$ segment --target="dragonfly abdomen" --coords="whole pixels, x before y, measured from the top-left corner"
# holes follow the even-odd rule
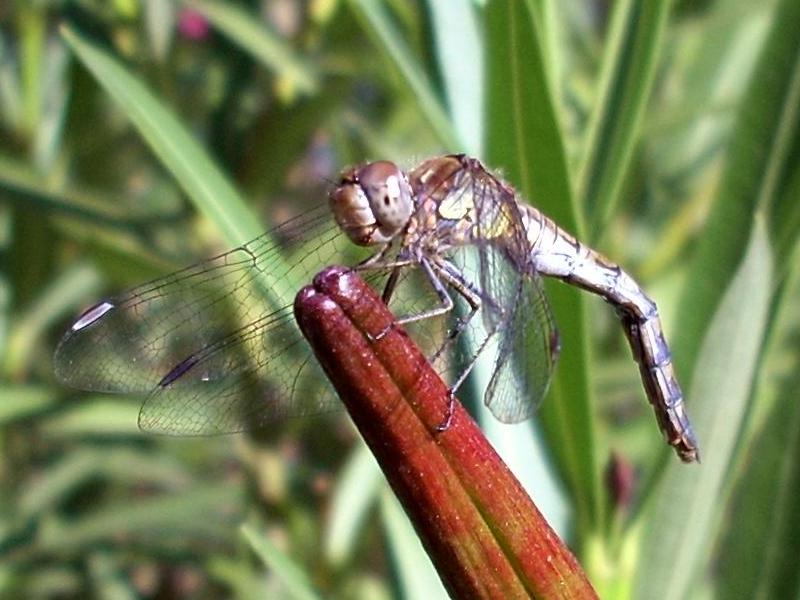
[[[684,406],[683,394],[675,376],[670,351],[664,336],[656,305],[629,274],[604,256],[583,244],[533,207],[523,206],[523,219],[526,223],[530,270],[541,275],[556,277],[600,296],[614,307],[620,319],[640,372],[647,396],[654,409],[661,431],[683,461],[690,462],[699,460],[698,446]]]
[[[670,352],[663,335],[660,319],[656,316],[642,321],[621,311],[620,316],[624,329],[635,359],[639,366],[640,372],[648,398],[653,406],[660,428],[669,444],[673,446],[683,462],[691,462],[699,460],[699,449],[689,420],[685,410],[682,391],[675,375]]]

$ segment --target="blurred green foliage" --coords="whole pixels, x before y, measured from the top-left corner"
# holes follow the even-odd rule
[[[565,346],[556,380],[536,427],[484,424],[511,465],[575,550],[603,598],[791,598],[798,595],[800,404],[795,400],[800,358],[800,49],[798,1],[526,1],[267,0],[231,3],[158,0],[10,1],[0,5],[0,556],[0,597],[429,598],[444,594],[407,522],[345,416],[291,421],[261,435],[180,439],[149,437],[135,428],[139,399],[98,397],[60,388],[53,379],[51,357],[60,335],[76,313],[101,297],[237,244],[306,207],[323,201],[327,183],[342,166],[377,157],[407,162],[442,152],[470,151],[501,171],[532,202],[636,274],[660,305],[702,448],[702,465],[681,466],[660,440],[619,327],[607,306],[558,284],[549,288]]]

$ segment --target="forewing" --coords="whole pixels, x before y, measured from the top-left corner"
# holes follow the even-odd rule
[[[293,321],[291,305],[296,290],[324,266],[342,260],[342,253],[350,246],[332,222],[327,207],[321,206],[268,232],[241,247],[136,288],[123,295],[98,304],[79,318],[61,341],[54,357],[57,378],[72,387],[107,392],[150,393],[139,416],[142,427],[166,432],[196,434],[258,428],[273,417],[318,412],[334,401],[327,398],[295,403],[297,382],[288,382],[308,367],[310,356]]]
[[[278,419],[324,412],[338,406],[332,390],[323,383],[320,369],[295,324],[291,307],[285,307],[202,349],[175,365],[147,397],[140,411],[139,424],[143,430],[172,434],[208,434],[260,429]]]

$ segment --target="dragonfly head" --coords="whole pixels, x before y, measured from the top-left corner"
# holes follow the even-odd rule
[[[394,163],[387,161],[378,161],[361,166],[348,169],[343,172],[338,184],[329,195],[331,208],[337,223],[354,243],[365,246],[388,242],[404,229],[410,219],[414,206],[410,185],[404,173]]]

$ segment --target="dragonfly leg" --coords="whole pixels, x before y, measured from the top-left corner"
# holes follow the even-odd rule
[[[436,433],[441,433],[447,431],[451,426],[455,411],[455,404],[456,400],[454,391],[451,389],[448,395],[448,399],[447,410],[445,418],[436,428]]]
[[[436,264],[435,268],[441,278],[445,281],[465,299],[470,306],[470,312],[466,315],[458,318],[453,329],[449,332],[446,340],[431,358],[431,362],[435,362],[448,346],[456,339],[482,306],[483,300],[480,295],[476,292],[456,267],[447,261],[444,261],[440,264]]]
[[[384,330],[371,337],[371,341],[377,341],[386,335],[394,324],[407,324],[439,316],[451,312],[454,307],[454,302],[445,284],[451,287],[466,300],[470,307],[470,312],[457,320],[455,326],[448,334],[446,339],[430,360],[434,363],[445,350],[460,334],[482,306],[484,300],[455,266],[445,260],[433,261],[423,256],[417,260],[405,259],[390,262],[368,259],[367,263],[362,263],[358,268],[394,268],[383,292],[384,301],[388,301],[395,287],[401,268],[414,264],[420,265],[440,300],[440,305],[430,310],[398,318]],[[456,392],[464,382],[476,364],[479,357],[497,332],[489,334],[471,358],[469,363],[449,390],[446,414],[443,420],[436,428],[436,432],[444,432],[451,426],[455,410]]]
[[[433,357],[432,361],[436,360],[439,356],[460,334],[466,326],[472,319],[483,304],[483,299],[473,288],[469,281],[465,279],[459,270],[449,262],[444,262],[436,265],[436,271],[441,278],[461,295],[468,303],[471,309],[469,313],[457,321],[455,326],[449,333],[447,339]],[[478,359],[498,332],[494,330],[488,334],[471,358],[469,362],[459,375],[458,379],[451,385],[449,392],[447,410],[444,420],[437,426],[436,431],[441,433],[449,429],[454,416],[457,391],[467,378],[477,363]]]
[[[383,294],[384,301],[390,298],[396,284],[399,269],[414,264],[419,264],[422,268],[440,300],[439,306],[422,312],[397,318],[394,322],[376,335],[370,336],[371,341],[378,341],[386,335],[393,325],[399,324],[403,325],[439,316],[452,311],[454,304],[453,300],[434,269],[429,259],[423,257],[417,260],[409,259],[402,259],[378,264],[371,261],[369,265],[361,264],[358,268],[394,268]]]
[[[457,268],[447,261],[433,261],[423,258],[418,261],[402,260],[385,265],[395,267],[384,289],[383,298],[384,302],[388,303],[396,284],[400,268],[414,264],[421,264],[429,281],[436,292],[441,302],[440,306],[430,310],[396,319],[395,323],[406,324],[438,316],[452,311],[454,304],[450,295],[442,282],[446,283],[462,296],[470,306],[470,313],[457,319],[455,326],[448,334],[448,341],[456,339],[464,328],[472,319],[483,304],[483,298],[473,288],[469,281],[465,279]],[[446,341],[431,360],[437,359],[446,346]]]
[[[397,259],[390,261],[384,261],[383,259],[391,248],[391,244],[386,244],[382,249],[358,264],[354,269],[359,270],[382,269],[393,268],[382,294],[382,301],[388,305],[390,301],[397,284],[400,273],[402,268],[415,264],[415,261],[408,259]],[[385,329],[376,336],[371,336],[373,341],[380,339],[387,333],[391,326]]]
[[[418,258],[400,258],[389,261],[381,261],[390,247],[388,245],[358,265],[355,269],[393,269],[382,295],[384,302],[388,302],[395,288],[400,269],[412,265],[419,264],[440,300],[440,305],[432,309],[398,318],[394,322],[402,325],[439,316],[453,310],[454,303],[444,284],[443,280],[457,291],[470,305],[471,311],[465,320],[467,323],[483,303],[480,297],[454,267],[435,263],[425,256]]]
[[[397,284],[402,267],[395,267],[392,271],[386,284],[382,296],[382,301],[388,306]]]
[[[419,261],[427,278],[434,289],[440,301],[439,306],[433,308],[422,312],[406,316],[396,319],[395,323],[403,325],[439,316],[450,312],[454,307],[454,302],[442,281],[441,275],[442,273],[428,258],[422,257]]]
[[[450,386],[447,413],[444,421],[437,426],[436,431],[441,432],[445,431],[450,427],[455,409],[456,392],[465,381],[476,364],[479,358],[490,342],[498,332],[495,330],[488,335],[483,341],[477,350],[470,359],[469,363],[463,370],[456,381]]]
[[[382,261],[391,248],[392,244],[384,244],[382,248],[355,266],[355,270],[365,270],[375,268],[382,268],[386,265]]]

